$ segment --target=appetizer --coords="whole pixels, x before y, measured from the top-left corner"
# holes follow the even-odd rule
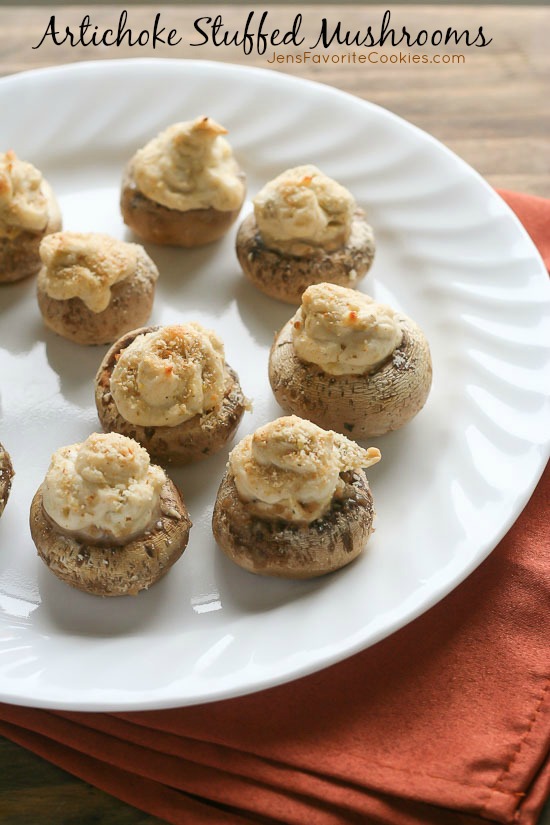
[[[362,293],[327,283],[309,287],[304,293],[301,307],[276,337],[270,353],[269,378],[275,397],[284,410],[307,418],[322,427],[335,430],[357,439],[378,436],[401,427],[413,418],[424,406],[431,387],[432,369],[429,345],[422,331],[411,319]]]
[[[145,323],[151,313],[158,270],[141,245],[124,242],[100,233],[60,232],[46,237],[40,244],[41,269],[38,276],[37,292],[39,307],[45,324],[57,334],[79,344],[90,345],[111,343],[124,333]]]
[[[375,248],[372,230],[366,222],[364,212],[358,208],[351,193],[311,164],[287,170],[266,185],[254,199],[254,212],[245,219],[239,228],[236,247],[238,259],[245,274],[255,286],[268,295],[291,304],[299,304],[303,292],[310,285],[322,282],[331,282],[354,288],[365,275],[372,264]]]
[[[130,161],[123,177],[121,200],[121,209],[124,222],[142,239],[153,243],[186,247],[195,247],[215,241],[224,235],[237,218],[246,195],[245,176],[235,159],[230,145],[224,137],[228,130],[209,117],[200,117],[194,120],[171,125],[137,152]]]
[[[30,516],[31,533],[39,555],[56,576],[71,585],[90,594],[106,596],[134,595],[158,581],[180,557],[187,545],[191,523],[180,492],[160,467],[151,464],[147,451],[134,441],[118,434],[92,434],[85,442],[60,448],[54,453],[45,479],[33,499]]]
[[[118,432],[136,439],[158,460],[186,463],[202,459],[220,450],[233,435],[248,404],[242,392],[236,372],[226,363],[223,344],[216,334],[196,322],[162,327],[154,326],[135,330],[127,334],[114,344],[103,360],[96,377],[96,404],[100,421],[105,430]]]
[[[10,457],[8,453],[0,442],[0,516],[1,516],[7,503],[11,488],[11,483],[14,473]]]
[[[51,188],[38,169],[31,164],[19,159],[13,151],[0,154],[0,283],[13,282],[36,274],[40,270],[39,244],[46,235],[61,230],[61,216],[59,208]]]
[[[373,529],[374,510],[372,497],[364,470],[381,459],[376,448],[363,449],[343,436],[320,428],[294,415],[270,422],[242,440],[230,453],[227,469],[218,492],[213,515],[213,533],[220,547],[231,560],[250,572],[266,575],[297,579],[324,575],[349,563],[361,553]]]

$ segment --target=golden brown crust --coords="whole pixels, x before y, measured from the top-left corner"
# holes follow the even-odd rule
[[[203,459],[219,451],[233,436],[244,413],[247,403],[241,389],[237,374],[225,363],[225,393],[221,408],[193,418],[177,426],[140,426],[127,421],[119,413],[110,390],[110,380],[119,353],[133,342],[138,335],[159,330],[159,325],[134,330],[120,338],[105,355],[95,379],[95,398],[99,419],[104,431],[121,433],[138,441],[157,461],[184,464]]]
[[[353,222],[360,222],[364,227],[362,243],[357,245],[347,244],[340,249],[330,252],[317,248],[311,257],[300,257],[286,254],[266,247],[262,239],[253,212],[241,224],[238,231],[236,245],[237,256],[244,273],[255,286],[267,295],[290,304],[299,305],[304,291],[311,285],[326,282],[334,283],[349,288],[354,288],[367,273],[373,261],[375,249],[374,238],[365,220],[364,213],[357,209]]]
[[[61,213],[51,187],[44,181],[43,186],[48,201],[49,219],[46,228],[41,232],[23,231],[13,238],[0,237],[0,283],[11,283],[37,274],[41,267],[41,260],[39,254],[39,247],[43,238],[47,235],[60,231],[62,227]]]
[[[364,472],[341,474],[346,483],[342,500],[334,500],[330,511],[324,516],[308,525],[298,525],[287,522],[262,519],[250,514],[246,504],[239,498],[233,476],[228,469],[221,482],[214,507],[212,527],[216,541],[227,556],[237,564],[252,573],[285,578],[302,579],[324,575],[340,568],[349,563],[361,553],[373,529],[374,509],[372,495]]]
[[[14,475],[13,467],[9,454],[0,443],[0,516],[1,516],[8,500],[11,488],[11,481]]]
[[[61,336],[81,345],[94,345],[111,343],[126,332],[145,323],[151,314],[158,271],[155,265],[143,249],[139,249],[135,274],[111,286],[111,298],[108,306],[103,312],[96,313],[89,309],[79,297],[61,300],[53,299],[46,293],[44,285],[45,273],[43,268],[39,273],[37,285],[37,294],[39,306],[45,325]]]
[[[284,410],[310,420],[321,427],[334,430],[355,439],[378,436],[401,427],[413,418],[424,406],[431,387],[432,367],[429,347],[423,332],[410,318],[398,313],[397,318],[403,332],[402,342],[383,365],[370,374],[360,375],[329,375],[316,365],[302,361],[296,355],[292,341],[292,321],[288,322],[276,337],[271,349],[269,361],[269,379],[276,399]]]
[[[161,515],[150,531],[122,546],[103,546],[88,544],[59,530],[46,515],[43,507],[42,486],[38,489],[31,506],[30,519],[31,534],[39,555],[49,568],[57,577],[76,588],[95,595],[108,596],[135,595],[158,581],[182,555],[187,545],[191,522],[180,492],[171,480],[167,480],[161,492]]]
[[[237,210],[223,211],[214,208],[194,209],[183,211],[172,209],[155,202],[142,193],[135,183],[131,164],[129,164],[123,176],[120,205],[124,223],[145,241],[163,245],[171,245],[188,248],[204,245],[219,239],[227,232],[239,215],[242,205]],[[241,180],[245,181],[245,174],[240,171]]]

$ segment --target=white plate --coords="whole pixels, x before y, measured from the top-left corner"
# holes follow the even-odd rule
[[[212,505],[228,452],[173,475],[183,490],[194,522],[188,551],[164,580],[137,598],[103,600],[83,594],[59,582],[38,559],[28,531],[29,504],[56,447],[81,440],[97,428],[91,383],[105,348],[79,348],[44,330],[36,307],[33,281],[0,289],[0,439],[11,453],[17,471],[11,498],[0,524],[0,698],[9,702],[66,709],[142,709],[198,703],[251,692],[313,672],[376,642],[418,616],[463,580],[491,550],[523,509],[547,458],[544,379],[548,358],[548,283],[543,264],[518,221],[485,182],[437,141],[382,109],[323,86],[264,71],[200,62],[139,60],[82,64],[13,76],[0,81],[1,145],[34,162],[55,187],[67,229],[104,231],[128,238],[118,211],[118,185],[124,163],[134,151],[167,124],[206,113],[223,123],[248,177],[250,194],[286,167],[311,161],[350,188],[368,214],[378,239],[378,254],[365,289],[410,314],[426,331],[433,350],[434,387],[425,410],[404,430],[376,440],[384,460],[369,472],[377,509],[376,532],[362,558],[341,572],[310,583],[275,581],[252,576],[231,564],[216,548],[209,529]],[[243,418],[239,437],[280,413],[269,389],[265,365],[273,332],[291,315],[291,309],[259,294],[241,278],[233,249],[235,230],[221,242],[194,252],[148,247],[161,270],[153,323],[198,319],[223,336],[229,361],[239,372],[244,390],[254,401],[254,413]]]

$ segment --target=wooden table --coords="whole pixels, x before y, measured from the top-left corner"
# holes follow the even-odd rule
[[[269,68],[321,81],[384,106],[434,135],[477,169],[492,185],[550,197],[550,56],[546,36],[550,28],[550,9],[542,7],[475,6],[392,6],[392,25],[399,29],[405,24],[410,31],[456,28],[476,31],[480,25],[494,40],[487,48],[455,48],[454,54],[466,54],[464,64],[339,64],[319,65],[277,64]],[[193,20],[202,15],[221,12],[227,29],[242,29],[251,6],[232,6],[184,7],[130,6],[129,19],[134,29],[150,28],[158,10],[166,26],[175,27],[184,38],[177,47],[109,48],[56,46],[46,42],[38,49],[32,49],[42,38],[50,16],[55,10],[58,25],[76,27],[86,12],[101,30],[117,23],[121,7],[0,7],[0,74],[82,60],[146,56],[218,60],[267,67],[268,54],[244,56],[240,49],[209,44],[193,48],[188,41],[200,40],[193,29]],[[0,740],[0,825],[62,825],[78,820],[81,825],[153,825],[160,821],[136,811],[81,782],[9,742]],[[300,10],[303,14],[303,33],[310,35],[318,30],[322,17],[334,22],[341,19],[343,30],[365,30],[369,23],[379,23],[387,6],[354,6],[268,6],[270,27],[286,30]],[[411,50],[432,56],[442,49],[426,48]],[[346,47],[331,47],[330,52],[336,54],[352,51]],[[300,51],[291,47],[279,53],[290,55]],[[550,823],[548,811],[542,821]]]

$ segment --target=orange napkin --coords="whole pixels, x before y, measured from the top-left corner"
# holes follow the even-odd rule
[[[481,825],[491,822],[533,825],[550,791],[550,652],[548,642],[548,611],[550,603],[550,545],[547,526],[550,494],[550,472],[548,468],[525,510],[495,551],[462,585],[422,617],[384,641],[342,663],[295,682],[246,697],[196,707],[150,712],[105,714],[52,712],[0,704],[0,733],[102,789],[175,825],[237,825],[241,823],[417,825]],[[550,201],[511,193],[502,195],[517,212],[550,267]]]

